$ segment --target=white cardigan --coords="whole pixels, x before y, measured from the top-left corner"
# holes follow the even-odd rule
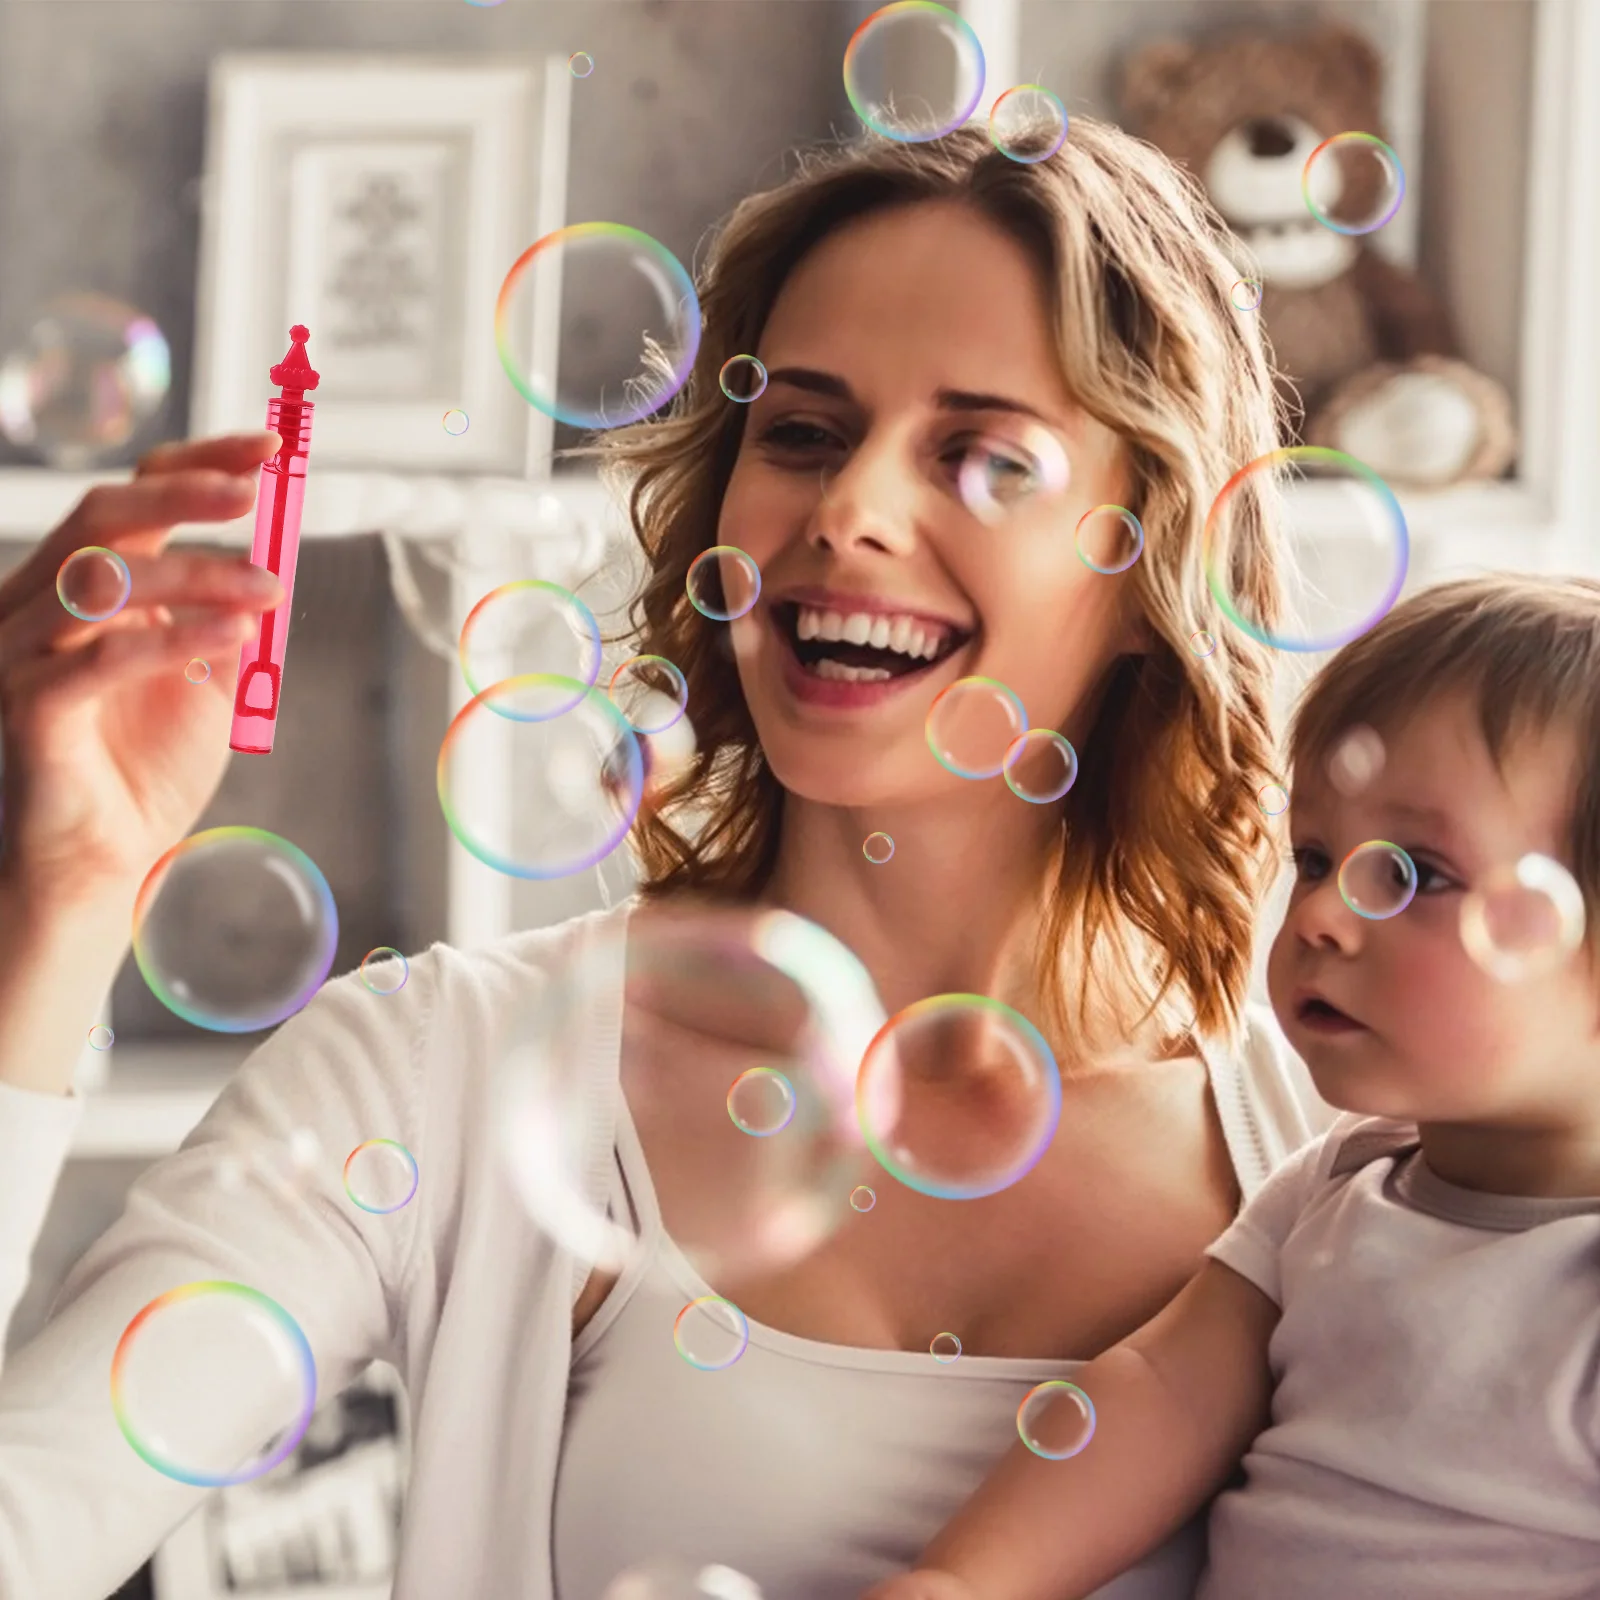
[[[110,1358],[125,1327],[143,1306],[172,1287],[205,1278],[243,1281],[280,1302],[301,1324],[315,1357],[320,1399],[334,1395],[376,1358],[392,1362],[404,1377],[412,1408],[412,1464],[394,1600],[552,1600],[551,1517],[568,1387],[571,1310],[586,1269],[525,1219],[490,1148],[489,1071],[515,1015],[582,943],[595,941],[628,914],[625,905],[467,952],[439,945],[412,963],[408,985],[395,996],[376,997],[352,974],[334,982],[251,1056],[182,1148],[136,1181],[124,1213],[74,1268],[41,1335],[16,1354],[0,1379],[0,1595],[6,1600],[103,1600],[208,1493],[162,1476],[136,1455],[117,1428],[109,1398]],[[1245,1195],[1331,1116],[1269,1022],[1258,1015],[1234,1049],[1207,1052],[1222,1122]],[[25,1284],[29,1257],[83,1106],[81,1100],[0,1088],[0,1334]],[[298,1203],[263,1190],[249,1205],[219,1204],[214,1170],[226,1140],[310,1126],[333,1158]],[[615,1002],[594,1018],[585,1067],[594,1112],[585,1171],[593,1204],[605,1207],[614,1167],[621,1001],[619,966]],[[415,1199],[391,1215],[364,1213],[346,1198],[341,1154],[376,1136],[398,1140],[416,1156],[422,1178]]]

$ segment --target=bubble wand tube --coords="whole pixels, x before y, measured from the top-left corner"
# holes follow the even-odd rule
[[[291,347],[284,360],[270,369],[269,380],[281,387],[280,397],[269,401],[266,426],[282,438],[280,452],[262,465],[251,561],[278,576],[286,597],[280,606],[263,614],[256,639],[242,646],[230,745],[237,752],[267,754],[273,747],[293,594],[314,405],[303,397],[318,386],[320,376],[310,368],[304,348],[310,332],[301,324],[290,329]]]

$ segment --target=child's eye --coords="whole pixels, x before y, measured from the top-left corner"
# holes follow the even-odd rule
[[[1291,861],[1295,869],[1297,881],[1310,883],[1319,881],[1326,876],[1330,866],[1329,858],[1322,850],[1307,846],[1295,848],[1291,853]]]
[[[1455,882],[1439,867],[1419,857],[1413,852],[1408,852],[1411,856],[1417,879],[1416,894],[1438,893],[1456,886]]]

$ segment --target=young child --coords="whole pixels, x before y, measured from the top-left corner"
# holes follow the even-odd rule
[[[1298,881],[1268,966],[1272,1006],[1324,1098],[1351,1114],[1281,1167],[1208,1253],[1212,1259],[1163,1312],[1076,1377],[1098,1414],[1093,1438],[1070,1460],[1042,1459],[1020,1444],[925,1552],[922,1568],[874,1589],[867,1600],[1061,1600],[1095,1591],[1222,1490],[1209,1515],[1209,1563],[1196,1600],[1591,1600],[1600,1595],[1600,990],[1594,962],[1600,889],[1600,583],[1502,576],[1443,585],[1409,600],[1329,664],[1311,687],[1292,728],[1292,833]],[[1516,982],[1492,977],[1463,943],[1463,901],[1531,852],[1562,863],[1581,887],[1590,930],[1582,945]],[[1340,863],[1370,840],[1401,845],[1415,865],[1415,898],[1391,916],[1409,876],[1393,851],[1367,851],[1354,865],[1341,894]],[[1495,904],[1490,926],[1537,933],[1549,906]]]

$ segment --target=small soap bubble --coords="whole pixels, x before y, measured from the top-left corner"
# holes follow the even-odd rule
[[[110,1026],[103,1024],[97,1024],[90,1029],[88,1035],[88,1043],[92,1049],[102,1052],[108,1050],[113,1046],[115,1038],[114,1031]]]
[[[674,1556],[650,1561],[631,1568],[614,1579],[603,1592],[600,1600],[762,1600],[762,1591],[754,1581],[732,1568],[718,1564],[707,1564]]]
[[[394,947],[376,947],[363,958],[359,971],[362,983],[373,993],[386,996],[398,992],[405,984],[409,975],[409,965],[405,956]]]
[[[1287,810],[1291,801],[1288,792],[1281,784],[1269,783],[1258,791],[1257,797],[1260,808],[1267,816],[1280,816]]]
[[[730,358],[722,367],[719,374],[719,384],[726,397],[738,403],[749,403],[760,397],[767,387],[768,375],[764,364],[754,356],[741,354]]]
[[[170,1290],[145,1306],[126,1327],[111,1362],[111,1402],[117,1425],[136,1453],[155,1470],[188,1486],[215,1487],[241,1483],[261,1476],[289,1456],[301,1440],[315,1410],[317,1383],[311,1348],[299,1324],[279,1303],[247,1285],[229,1281],[198,1281]]]
[[[1339,739],[1328,757],[1328,777],[1334,788],[1347,798],[1354,798],[1366,790],[1382,771],[1386,757],[1382,738],[1370,727],[1363,725],[1352,729]]]
[[[601,669],[602,645],[599,625],[588,605],[564,587],[544,580],[524,579],[500,585],[481,598],[470,611],[460,632],[458,650],[463,675],[474,696],[515,678],[534,677],[539,681],[526,686],[528,693],[498,692],[486,703],[493,712],[519,720],[539,721],[566,713],[586,697]],[[569,693],[560,693],[552,677],[573,680]]]
[[[1027,717],[1019,697],[1005,685],[987,677],[969,676],[951,683],[934,698],[925,719],[925,734],[930,751],[944,769],[963,778],[980,779],[999,776],[1016,741],[1028,730]]]
[[[1046,804],[1061,799],[1072,787],[1078,774],[1078,760],[1073,745],[1053,729],[1032,729],[1018,737],[1007,750],[1004,760],[1003,775],[1008,786],[1018,797],[1035,804]]]
[[[702,313],[692,280],[676,257],[655,239],[631,227],[592,221],[567,227],[542,237],[519,257],[504,278],[496,304],[495,337],[501,365],[523,398],[553,420],[584,430],[606,430],[641,420],[665,406],[687,383],[699,348]],[[550,304],[560,305],[561,338],[544,339],[542,310]]]
[[[895,142],[918,143],[936,139],[965,123],[978,105],[985,82],[985,60],[977,35],[967,22],[950,9],[927,0],[899,0],[874,12],[855,32],[844,54],[843,75],[848,98],[857,115],[869,129]]]
[[[1107,575],[1125,572],[1138,560],[1144,549],[1145,537],[1141,522],[1131,511],[1117,505],[1104,505],[1090,510],[1079,521],[1076,531],[1076,546],[1080,559],[1094,571]]]
[[[687,684],[682,672],[670,661],[656,655],[637,655],[621,663],[612,674],[608,689],[611,698],[637,735],[656,735],[664,733],[681,719],[686,709],[688,693]]]
[[[1078,1454],[1091,1442],[1096,1426],[1096,1414],[1092,1401],[1081,1388],[1065,1380],[1048,1380],[1030,1390],[1019,1407],[1017,1418],[1018,1433],[1026,1447],[1036,1455],[1049,1460],[1065,1460]]]
[[[1197,630],[1190,638],[1190,648],[1197,657],[1205,658],[1214,654],[1217,648],[1217,641],[1214,635],[1206,630]]]
[[[1060,149],[1068,136],[1068,116],[1061,101],[1054,93],[1036,84],[1024,84],[1009,89],[996,98],[989,117],[989,134],[996,148],[1013,161],[1031,165],[1046,160]]]
[[[125,606],[131,594],[131,575],[124,559],[116,552],[105,547],[85,546],[75,551],[65,559],[58,571],[56,586],[59,599],[66,610],[77,619],[87,622],[103,622],[118,614]]]
[[[1540,853],[1528,853],[1515,862],[1496,866],[1463,899],[1460,916],[1461,937],[1468,954],[1489,975],[1504,983],[1519,983],[1557,970],[1583,942],[1586,924],[1584,896],[1570,872],[1560,863]]]
[[[874,864],[885,864],[893,857],[895,847],[892,838],[886,833],[879,831],[868,835],[863,846],[863,852],[867,860]]]
[[[744,616],[754,607],[761,591],[761,575],[758,565],[748,554],[734,546],[713,546],[695,558],[686,575],[686,592],[698,613],[713,621],[732,621]]]
[[[956,470],[957,489],[962,502],[973,515],[988,526],[997,526],[1021,514],[1053,506],[1065,493],[1070,483],[1070,464],[1064,448],[1054,434],[1040,424],[1025,421],[1014,434],[975,437],[963,442]]]
[[[1243,278],[1234,283],[1230,292],[1232,302],[1238,310],[1246,312],[1259,309],[1263,296],[1263,281],[1256,278]]]
[[[446,433],[452,436],[459,436],[465,433],[470,425],[469,415],[462,409],[449,409],[443,415],[443,426]]]
[[[942,1332],[934,1337],[930,1345],[930,1352],[936,1361],[942,1364],[951,1364],[962,1354],[962,1345],[960,1339],[952,1333]]]
[[[871,1211],[876,1203],[876,1195],[874,1189],[865,1185],[860,1185],[853,1190],[850,1196],[850,1203],[853,1209],[862,1214]]]
[[[200,658],[192,658],[185,667],[185,675],[188,682],[196,685],[205,683],[211,677],[211,669],[209,663]]]
[[[584,79],[591,75],[594,69],[594,60],[586,51],[577,51],[569,59],[569,70],[574,78]]]
[[[855,1087],[857,1115],[870,1152],[885,1170],[908,1187],[936,1198],[972,1199],[1009,1188],[1035,1166],[1054,1137],[1061,1111],[1061,1079],[1054,1055],[1040,1032],[1015,1010],[983,995],[945,994],[918,1001],[888,1020],[863,1053]]]
[[[327,880],[313,861],[289,841],[257,828],[223,826],[192,835],[164,855],[146,877],[137,897],[133,918],[133,954],[151,992],[174,1013],[197,1026],[219,1032],[240,1033],[270,1028],[303,1008],[320,987],[332,965],[338,943],[338,916]]]
[[[1311,152],[1302,174],[1302,193],[1309,212],[1321,225],[1347,236],[1373,233],[1393,218],[1404,198],[1406,186],[1405,172],[1395,151],[1382,140],[1363,132],[1343,132],[1326,139]]]
[[[401,1144],[386,1138],[377,1138],[365,1142],[351,1151],[344,1164],[343,1175],[346,1193],[354,1204],[370,1213],[385,1214],[399,1210],[416,1194],[419,1178],[418,1165],[413,1155]]]
[[[797,1104],[794,1088],[786,1075],[774,1068],[753,1067],[740,1074],[728,1091],[727,1106],[729,1117],[741,1131],[755,1137],[769,1137],[787,1128],[793,1119]]]
[[[1369,920],[1385,920],[1398,914],[1410,904],[1416,893],[1418,877],[1413,860],[1404,849],[1387,841],[1369,841],[1353,849],[1340,866],[1337,882],[1342,898],[1352,911]]]
[[[739,1308],[720,1296],[708,1295],[693,1300],[680,1311],[674,1325],[674,1342],[679,1353],[687,1363],[703,1371],[724,1370],[738,1360],[748,1346],[749,1323]]]

